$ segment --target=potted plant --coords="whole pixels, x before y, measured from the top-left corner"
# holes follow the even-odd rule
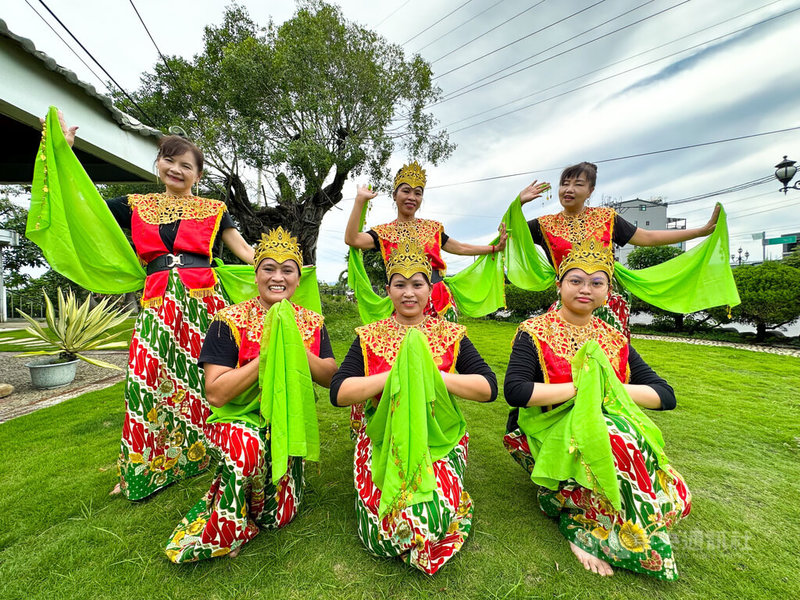
[[[25,352],[17,356],[47,356],[47,358],[25,364],[30,370],[33,387],[46,389],[66,385],[72,382],[75,377],[78,359],[106,368],[122,370],[117,366],[99,359],[87,357],[84,353],[89,351],[125,348],[129,345],[124,341],[112,341],[124,332],[109,333],[109,330],[124,322],[132,311],[121,312],[106,297],[91,309],[89,296],[80,306],[72,290],[67,292],[66,297],[58,287],[58,313],[44,291],[47,330],[22,310],[17,311],[28,323],[26,331],[39,340],[45,342],[50,348]]]

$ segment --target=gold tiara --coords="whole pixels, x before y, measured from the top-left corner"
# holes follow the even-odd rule
[[[395,190],[403,183],[409,184],[412,188],[419,187],[425,188],[426,183],[426,172],[415,160],[409,164],[402,167],[395,176],[393,190]]]
[[[571,269],[578,268],[589,274],[599,271],[605,272],[608,276],[610,281],[613,275],[614,256],[611,244],[606,246],[600,241],[590,237],[574,245],[568,254],[564,258],[559,266],[558,272],[559,280],[563,277],[565,273]]]
[[[410,278],[416,273],[422,273],[426,275],[429,282],[432,274],[432,268],[430,262],[425,253],[424,249],[417,241],[412,238],[404,238],[399,242],[398,246],[390,255],[386,263],[387,281],[390,281],[393,275],[398,273],[406,278]]]
[[[285,230],[280,226],[276,229],[272,229],[266,234],[262,233],[260,241],[255,249],[255,263],[256,268],[263,259],[268,258],[272,258],[278,263],[282,263],[288,260],[293,260],[297,263],[298,268],[302,268],[303,262],[301,250],[296,237],[292,236],[289,231]]]

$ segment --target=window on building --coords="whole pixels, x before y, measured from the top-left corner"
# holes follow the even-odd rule
[[[646,221],[645,226],[649,226],[650,225],[650,221],[648,221],[650,220]]]
[[[645,211],[647,210],[647,206],[643,204],[639,206],[639,210],[641,211]]]
[[[638,220],[635,220],[634,223],[635,226],[638,226]]]

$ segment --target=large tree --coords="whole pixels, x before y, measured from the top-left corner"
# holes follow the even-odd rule
[[[424,109],[442,93],[432,84],[430,66],[418,56],[406,58],[402,49],[361,26],[345,20],[339,8],[317,0],[300,2],[295,16],[282,24],[259,27],[242,6],[227,7],[222,24],[206,26],[203,51],[191,60],[171,56],[142,77],[140,88],[132,95],[160,129],[179,124],[205,151],[210,169],[207,182],[218,190],[248,241],[255,241],[266,228],[283,224],[299,236],[307,262],[314,263],[319,226],[325,213],[342,200],[342,188],[349,176],[362,174],[375,182],[388,181],[388,161],[394,150],[435,165],[454,149],[445,131],[434,132],[435,119]],[[134,115],[137,109],[118,95],[117,102]]]

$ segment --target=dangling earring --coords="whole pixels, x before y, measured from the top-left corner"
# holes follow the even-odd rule
[[[199,196],[199,178],[195,183],[195,196]]]

